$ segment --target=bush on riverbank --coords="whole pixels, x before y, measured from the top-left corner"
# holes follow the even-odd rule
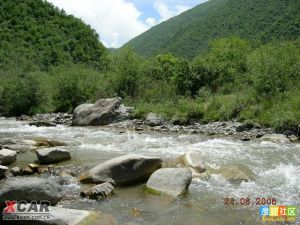
[[[81,65],[62,66],[51,69],[47,72],[41,72],[33,68],[34,72],[11,72],[20,70],[0,71],[3,77],[0,87],[0,109],[2,114],[9,115],[31,114],[56,111],[71,112],[77,105],[87,102],[93,102],[97,99],[118,96],[125,98],[126,104],[134,106],[136,110],[133,116],[139,118],[143,117],[150,112],[160,113],[167,119],[187,124],[189,120],[200,120],[204,122],[235,119],[274,127],[279,130],[286,129],[296,130],[300,121],[300,78],[300,41],[271,44],[255,47],[248,41],[237,38],[216,40],[207,54],[199,56],[191,62],[170,54],[159,55],[151,59],[145,59],[137,55],[131,49],[124,49],[119,52],[111,54],[108,58],[109,63],[106,69],[99,71],[94,68]]]

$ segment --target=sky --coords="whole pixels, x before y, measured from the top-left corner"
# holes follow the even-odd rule
[[[99,35],[102,42],[106,47],[118,48],[133,38],[144,32],[153,26],[158,24],[191,8],[208,0],[46,0],[49,2],[68,13],[82,19],[86,23],[96,30]]]

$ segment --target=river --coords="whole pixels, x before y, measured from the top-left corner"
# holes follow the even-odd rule
[[[208,180],[193,179],[187,195],[175,200],[145,193],[143,184],[125,188],[117,188],[113,196],[104,200],[87,200],[81,199],[77,201],[61,203],[65,207],[89,210],[99,210],[111,214],[121,225],[129,222],[133,224],[174,225],[192,225],[196,224],[211,225],[250,225],[265,224],[259,216],[259,208],[256,204],[256,198],[276,198],[276,205],[300,205],[300,144],[277,144],[269,142],[252,141],[244,142],[228,138],[214,137],[196,134],[182,134],[151,132],[140,133],[128,131],[122,134],[118,129],[106,127],[71,127],[59,126],[50,128],[29,126],[24,122],[0,118],[0,138],[18,138],[23,139],[35,137],[44,137],[51,138],[69,143],[69,146],[64,147],[72,153],[72,160],[61,164],[66,165],[71,164],[92,167],[114,157],[130,153],[134,153],[167,158],[172,158],[182,155],[187,151],[192,150],[200,152],[207,167],[212,169],[217,169],[224,165],[232,163],[242,163],[251,169],[255,175],[254,181],[238,183],[231,183],[218,174],[212,174]],[[17,162],[10,166],[22,165],[36,161],[35,153],[30,152],[18,155]],[[252,202],[248,205],[224,205],[224,198],[234,198],[238,204],[241,198],[248,198]],[[73,189],[80,190],[81,186],[77,183],[65,186],[66,189]],[[298,215],[295,224],[300,224]],[[139,212],[134,215],[133,211]]]

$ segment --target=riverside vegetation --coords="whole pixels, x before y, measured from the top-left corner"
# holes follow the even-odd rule
[[[150,58],[143,58],[128,47],[110,53],[99,41],[96,32],[79,20],[45,2],[32,0],[13,3],[7,0],[0,3],[1,32],[0,71],[0,111],[2,115],[9,116],[30,115],[38,113],[61,112],[72,112],[76,106],[86,102],[94,102],[98,99],[119,96],[123,98],[126,104],[135,107],[133,118],[142,118],[150,112],[160,113],[165,119],[182,124],[194,121],[206,122],[236,119],[243,122],[256,123],[275,128],[278,132],[288,130],[298,133],[300,121],[300,63],[300,40],[291,35],[283,40],[275,39],[268,42],[243,39],[237,36],[215,39],[210,45],[209,50],[202,52],[191,60],[168,53],[162,53]],[[300,29],[293,25],[294,34]],[[23,19],[18,19],[21,14]]]

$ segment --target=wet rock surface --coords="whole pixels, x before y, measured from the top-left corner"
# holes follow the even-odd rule
[[[114,187],[111,183],[105,182],[105,183],[97,185],[96,185],[92,187],[87,190],[83,191],[80,193],[82,197],[87,197],[91,199],[105,198],[111,196],[113,193]]]
[[[186,193],[188,189],[192,179],[192,174],[190,170],[189,169],[181,168],[163,168],[154,172],[149,179],[146,185],[146,188],[147,192],[154,194],[171,196],[173,197],[177,197]]]
[[[2,149],[1,151],[0,149],[0,164],[4,165],[8,165],[14,162],[15,160],[16,162],[17,153],[14,151],[6,149]]]
[[[112,159],[105,162],[97,166],[85,173],[80,176],[79,180],[84,183],[93,183],[100,184],[105,182],[109,182],[115,185],[127,185],[134,184],[147,178],[156,170],[162,167],[162,160],[158,158],[154,157],[150,157],[141,155],[130,154]]]
[[[56,163],[69,160],[71,159],[71,155],[69,151],[64,149],[56,148],[45,148],[47,149],[42,149],[36,150],[36,154],[38,159],[41,164],[49,164]]]
[[[14,151],[18,153],[23,153],[29,151],[35,150],[39,148],[47,148],[61,146],[65,146],[68,144],[53,139],[41,137],[34,137],[36,138],[21,139],[9,138],[5,138],[0,140],[0,149],[6,149]]]
[[[1,189],[0,196],[0,205],[4,205],[5,201],[9,199],[17,200],[34,201],[32,200],[39,201],[46,200],[51,202],[51,205],[55,205],[62,199],[61,192],[61,186],[54,182],[49,179],[42,178],[36,177],[19,177],[17,178],[10,178],[6,180],[0,184]]]

